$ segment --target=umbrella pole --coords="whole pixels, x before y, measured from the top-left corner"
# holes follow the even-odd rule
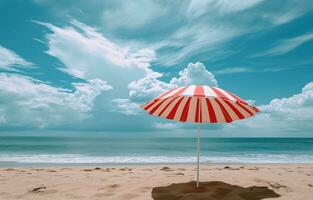
[[[198,189],[199,185],[199,163],[200,159],[199,161],[200,153],[200,124],[198,124],[198,132],[197,147],[197,185],[196,185]]]

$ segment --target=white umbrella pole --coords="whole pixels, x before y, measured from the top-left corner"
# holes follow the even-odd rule
[[[199,185],[199,165],[200,159],[199,161],[200,153],[200,125],[198,122],[198,133],[197,148],[197,185],[196,185],[198,189]]]

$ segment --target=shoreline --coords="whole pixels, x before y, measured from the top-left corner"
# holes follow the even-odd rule
[[[0,169],[7,168],[35,168],[39,167],[44,168],[53,168],[51,167],[59,168],[66,167],[73,168],[94,167],[123,167],[127,166],[136,167],[141,167],[148,166],[152,167],[159,166],[159,167],[164,166],[187,166],[189,167],[196,166],[196,163],[21,163],[8,163],[8,165],[6,165],[0,162]],[[200,161],[200,166],[212,167],[223,166],[286,166],[284,165],[293,166],[297,166],[301,165],[308,166],[313,166],[313,163],[201,163]]]
[[[27,200],[36,199],[82,199],[143,200],[147,200],[152,199],[151,194],[156,187],[164,186],[168,186],[174,183],[187,183],[195,180],[196,176],[195,165],[177,164],[171,165],[166,163],[158,165],[101,165],[75,166],[17,167],[0,167],[0,183],[3,187],[0,188],[0,199],[23,199]],[[277,200],[311,199],[313,192],[313,164],[231,164],[202,164],[200,167],[200,181],[215,184],[222,182],[227,187],[238,187],[242,188],[255,187],[265,187],[270,190],[281,196]]]
[[[111,165],[120,166],[155,166],[168,165],[175,166],[184,165],[189,166],[196,165],[196,161],[195,163],[171,163],[165,162],[167,163],[15,163],[21,167],[29,166],[33,166],[36,167],[37,165],[42,166],[46,165],[47,167],[51,166],[52,167],[56,167],[59,165],[63,165],[71,167],[72,166],[78,166],[76,167],[83,166],[81,167],[88,166],[113,166]],[[222,163],[210,163],[206,162],[204,163],[200,162],[200,165],[210,166],[211,165],[213,166],[218,165],[216,166],[225,165],[313,165],[313,161],[312,163],[232,163],[226,162]],[[6,167],[1,164],[4,164],[0,162],[0,168]]]

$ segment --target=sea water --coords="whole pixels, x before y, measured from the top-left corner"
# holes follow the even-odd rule
[[[119,138],[76,136],[0,136],[0,166],[21,165],[19,166],[44,164],[51,165],[106,164],[131,164],[194,163],[196,160],[196,138],[127,138],[123,137]],[[313,138],[201,138],[201,163],[313,163]]]

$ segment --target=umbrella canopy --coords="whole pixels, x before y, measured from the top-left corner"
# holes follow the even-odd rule
[[[171,90],[164,93],[142,106],[148,113],[152,115],[182,122],[205,123],[229,123],[236,120],[239,120],[254,116],[259,110],[259,109],[249,104],[239,97],[230,92],[219,88],[200,85],[179,87]],[[199,166],[200,144],[200,128],[198,124],[197,160],[197,188],[199,185]]]
[[[251,117],[259,111],[256,107],[250,105],[245,101],[239,97],[225,90],[219,88],[199,85],[195,86],[189,86],[179,87],[166,92],[157,97],[143,106],[143,107],[149,114],[165,118],[182,122],[207,123],[229,123],[236,120],[239,120]]]

